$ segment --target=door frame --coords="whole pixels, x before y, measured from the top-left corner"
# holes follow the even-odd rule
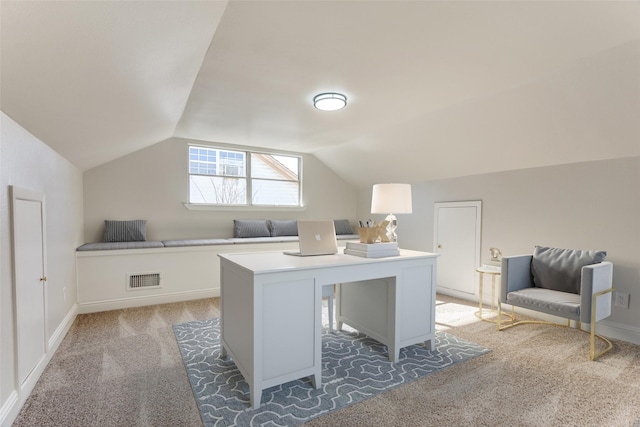
[[[476,214],[475,235],[476,249],[474,259],[474,264],[477,268],[480,264],[481,256],[481,244],[482,206],[482,200],[473,200],[469,201],[447,202],[438,202],[434,203],[434,220],[433,243],[433,253],[439,253],[438,234],[439,212],[439,208],[476,207]],[[478,287],[475,281],[476,275],[474,271],[474,291],[471,295],[464,292],[459,292],[453,289],[448,289],[445,293],[465,299],[468,299],[470,295],[478,297]]]
[[[12,231],[11,240],[11,246],[13,262],[12,276],[14,300],[14,331],[15,335],[14,346],[14,366],[16,382],[19,383],[19,346],[18,342],[20,329],[18,322],[18,314],[17,293],[15,288],[17,285],[17,266],[15,246],[17,229],[15,218],[15,210],[16,202],[20,200],[24,201],[41,203],[40,204],[42,243],[42,265],[43,277],[47,276],[46,212],[45,195],[42,193],[14,186],[10,186],[11,200],[11,227]],[[31,390],[39,377],[44,366],[40,366],[47,357],[50,349],[48,337],[49,335],[47,318],[48,314],[48,287],[45,282],[43,289],[44,353],[43,357],[34,368],[31,373],[27,376],[22,384],[17,384],[19,391]]]

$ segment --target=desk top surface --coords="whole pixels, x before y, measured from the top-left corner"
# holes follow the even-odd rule
[[[400,249],[400,255],[396,256],[381,258],[366,258],[342,253],[341,250],[338,254],[332,255],[310,256],[303,257],[299,256],[286,255],[282,251],[243,253],[225,253],[217,255],[222,259],[229,261],[257,274],[279,272],[293,270],[301,270],[330,267],[335,267],[357,265],[364,265],[372,263],[390,263],[421,259],[436,258],[440,254]]]

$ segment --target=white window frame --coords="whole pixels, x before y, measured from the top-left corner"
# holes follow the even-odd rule
[[[189,202],[184,203],[185,207],[190,210],[249,210],[272,211],[300,211],[305,210],[303,203],[303,160],[301,155],[289,153],[261,151],[251,150],[240,148],[194,144],[189,144],[187,148],[187,192],[189,200],[191,200],[191,194],[190,181],[192,175],[202,175],[200,174],[192,174],[190,168],[190,149],[193,147],[219,151],[243,152],[245,157],[245,175],[237,178],[246,180],[246,203],[242,204],[193,203]],[[252,180],[257,179],[267,181],[272,180],[268,178],[254,178],[252,175],[252,169],[251,160],[252,154],[256,154],[292,157],[298,159],[298,180],[296,181],[298,185],[298,205],[273,205],[253,204]],[[284,180],[276,180],[274,181],[295,182]],[[223,176],[218,174],[209,176]]]

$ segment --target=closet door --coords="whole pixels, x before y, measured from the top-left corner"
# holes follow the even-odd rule
[[[12,208],[14,263],[14,291],[16,306],[17,357],[18,379],[21,388],[34,369],[43,359],[47,350],[46,335],[46,277],[45,228],[44,224],[45,214],[44,195],[31,191],[12,187]]]
[[[437,287],[439,292],[468,299],[476,294],[475,269],[479,266],[480,258],[481,201],[469,201],[467,202],[435,203],[434,222],[434,252],[439,253],[437,275]]]

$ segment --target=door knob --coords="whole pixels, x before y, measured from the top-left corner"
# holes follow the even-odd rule
[[[439,244],[437,247],[439,249],[443,248],[441,247],[443,246]]]

